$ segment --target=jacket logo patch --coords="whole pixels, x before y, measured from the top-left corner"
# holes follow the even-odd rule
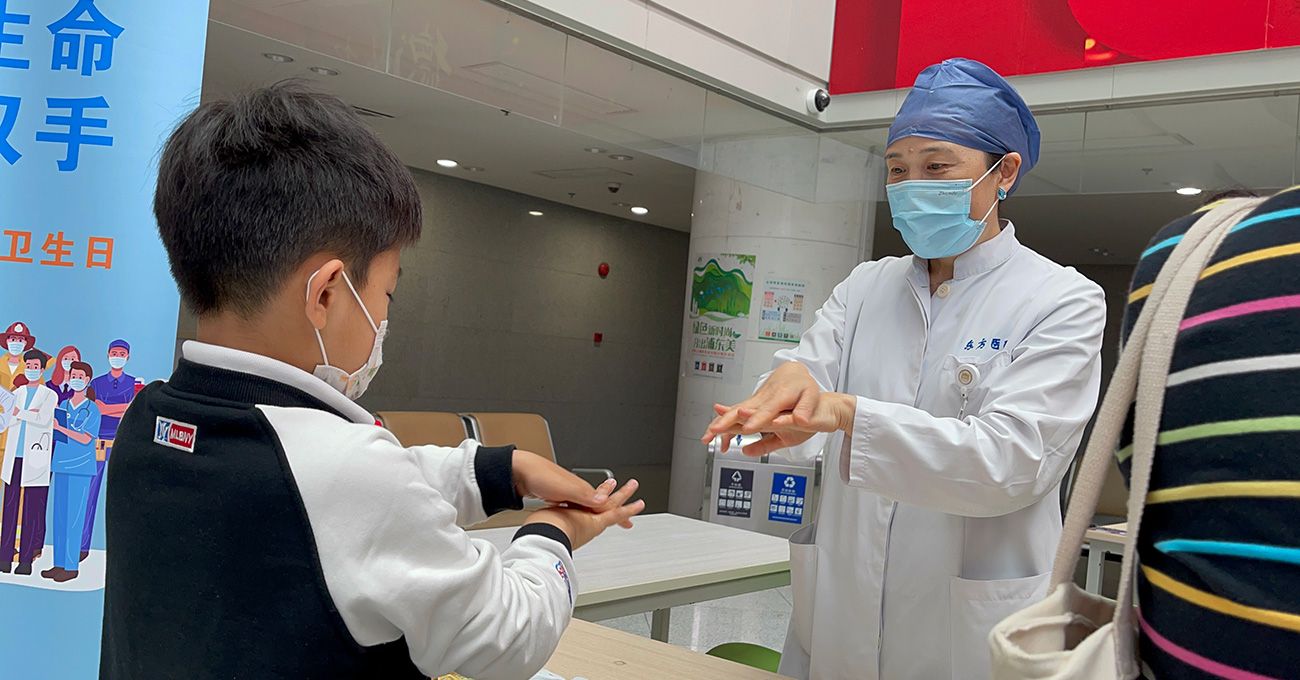
[[[191,453],[194,453],[197,436],[197,426],[158,416],[156,420],[154,443]]]
[[[573,605],[573,597],[571,585],[567,572],[562,562],[557,561],[555,565],[555,569],[564,582],[569,596],[570,604]]]

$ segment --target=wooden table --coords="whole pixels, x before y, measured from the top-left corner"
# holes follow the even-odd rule
[[[591,622],[652,611],[651,637],[656,640],[668,640],[669,608],[785,586],[790,583],[788,542],[784,539],[668,514],[656,514],[635,518],[632,531],[614,527],[574,554],[577,591],[575,617]],[[517,529],[501,528],[469,531],[471,537],[486,540],[504,550]]]
[[[1101,594],[1102,575],[1106,553],[1123,555],[1125,541],[1127,536],[1126,523],[1114,524],[1089,528],[1085,534],[1088,547],[1085,589],[1089,592]]]
[[[579,677],[589,680],[662,680],[667,678],[723,680],[779,680],[784,677],[706,655],[575,619],[564,635],[556,652],[546,665],[547,669],[568,679]]]

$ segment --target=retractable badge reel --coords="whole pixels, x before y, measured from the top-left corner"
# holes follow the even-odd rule
[[[962,404],[958,415],[958,419],[963,418],[968,404],[970,390],[980,382],[980,370],[975,366],[968,363],[963,363],[958,366],[956,372],[957,387],[962,398]]]

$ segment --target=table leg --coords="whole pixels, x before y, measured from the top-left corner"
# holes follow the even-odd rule
[[[1088,546],[1086,579],[1085,586],[1085,590],[1092,593],[1100,594],[1101,590],[1102,575],[1105,559],[1105,551],[1098,545],[1089,542]]]
[[[664,642],[668,642],[669,636],[670,613],[672,609],[657,609],[652,611],[651,628],[651,638],[658,641]]]

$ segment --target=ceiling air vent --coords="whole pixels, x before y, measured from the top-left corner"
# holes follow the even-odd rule
[[[604,167],[591,167],[587,168],[557,169],[535,171],[535,174],[552,179],[594,179],[617,180],[633,176],[629,173]]]
[[[365,117],[388,119],[394,119],[394,116],[386,113],[363,107],[354,105],[352,108],[358,115]]]

